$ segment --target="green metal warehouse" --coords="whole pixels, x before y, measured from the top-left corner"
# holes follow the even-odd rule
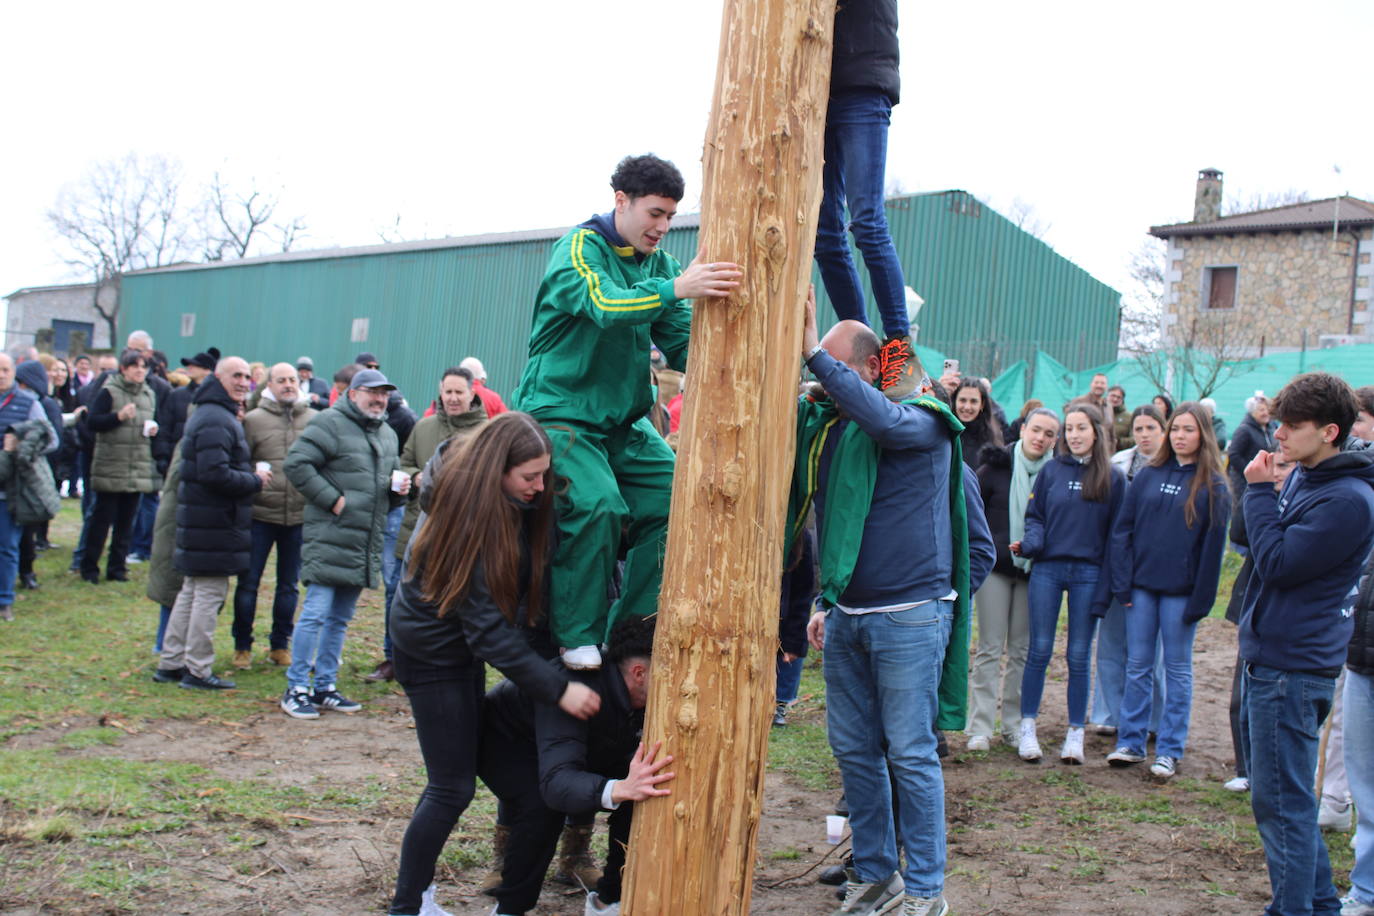
[[[210,347],[269,363],[310,355],[325,379],[362,349],[376,353],[385,372],[416,402],[426,400],[440,370],[471,354],[482,358],[493,388],[506,394],[514,388],[524,365],[534,297],[552,244],[564,228],[262,256],[236,261],[183,265],[130,273],[122,282],[121,332],[145,328],[172,359]],[[963,372],[992,376],[1041,349],[1074,370],[1116,358],[1121,295],[962,190],[893,197],[886,202],[893,238],[909,284],[927,301],[918,318],[918,344],[960,359]],[[679,217],[664,246],[686,264],[697,245],[697,215]],[[822,293],[822,322],[832,315]]]

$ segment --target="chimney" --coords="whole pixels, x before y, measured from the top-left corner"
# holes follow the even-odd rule
[[[1220,218],[1223,186],[1221,171],[1213,168],[1200,169],[1197,181],[1193,222],[1200,223],[1211,222]]]

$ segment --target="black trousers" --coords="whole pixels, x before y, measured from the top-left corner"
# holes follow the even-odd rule
[[[402,841],[396,888],[389,914],[419,914],[423,892],[433,880],[436,862],[454,826],[473,799],[484,687],[484,671],[481,663],[470,667],[442,667],[420,664],[397,649],[393,658],[397,678],[409,699],[428,780]]]
[[[85,550],[82,558],[81,571],[84,576],[90,577],[99,573],[99,562],[108,535],[111,543],[106,568],[107,576],[127,576],[127,565],[126,560],[130,545],[133,526],[141,494],[137,492],[127,493],[97,492],[91,514]]]

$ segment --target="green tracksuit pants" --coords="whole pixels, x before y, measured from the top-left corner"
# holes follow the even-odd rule
[[[644,417],[629,426],[598,430],[553,423],[544,426],[553,443],[553,472],[568,483],[558,498],[560,540],[551,571],[550,626],[554,640],[563,648],[604,644],[613,625],[626,614],[649,615],[657,611],[675,460],[672,450]],[[612,603],[607,595],[622,541],[627,547],[620,597]]]

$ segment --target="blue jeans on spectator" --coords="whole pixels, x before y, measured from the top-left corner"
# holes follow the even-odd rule
[[[869,323],[863,290],[850,250],[844,217],[847,208],[849,219],[848,230],[862,255],[887,338],[909,334],[902,268],[893,245],[885,213],[884,187],[887,140],[892,105],[885,94],[878,91],[858,91],[830,98],[824,136],[823,199],[820,208],[814,257],[837,318]]]
[[[1158,660],[1158,647],[1162,642],[1166,684],[1163,714],[1159,721],[1155,753],[1179,760],[1183,757],[1189,725],[1192,693],[1192,652],[1197,622],[1184,622],[1189,595],[1165,595],[1137,587],[1132,593],[1132,606],[1126,609],[1127,645],[1127,678],[1120,710],[1121,715],[1117,744],[1144,755]]]
[[[1029,645],[1021,695],[1021,714],[1023,718],[1037,718],[1041,702],[1047,669],[1052,654],[1062,598],[1068,592],[1068,629],[1067,662],[1069,675],[1067,692],[1068,724],[1070,728],[1084,728],[1091,677],[1091,655],[1096,618],[1090,612],[1101,569],[1099,564],[1080,560],[1048,560],[1034,562],[1028,587],[1029,623]]]
[[[287,671],[288,686],[292,688],[309,688],[313,686],[317,691],[337,682],[337,676],[348,625],[353,617],[362,588],[355,586],[333,586],[309,584],[295,629],[292,650],[292,662]]]
[[[1362,904],[1374,906],[1374,677],[1347,669],[1343,694],[1344,714],[1344,754],[1350,791],[1357,815],[1355,842],[1355,863],[1350,873],[1351,895]]]
[[[286,526],[255,520],[251,524],[251,553],[249,570],[238,578],[233,600],[234,616],[231,630],[236,651],[251,651],[259,585],[270,553],[275,545],[277,554],[276,581],[272,609],[272,625],[269,636],[269,649],[285,649],[289,646],[299,596],[298,581],[300,575],[303,525]]]
[[[800,681],[805,662],[805,656],[800,656],[790,662],[784,661],[782,653],[778,652],[776,662],[776,704],[791,704],[797,699]]]
[[[851,615],[836,607],[827,614],[823,663],[827,692],[827,732],[849,802],[855,870],[861,882],[884,882],[898,867],[896,830],[900,829],[907,862],[903,874],[907,893],[930,897],[942,893],[946,856],[943,777],[936,751],[935,721],[938,709],[937,691],[952,624],[953,602],[933,601],[905,611]],[[900,794],[901,823],[894,825],[890,772]]]
[[[77,545],[73,551],[69,569],[74,572],[79,571],[84,553],[90,525],[90,518],[95,499],[95,493],[91,484],[90,471],[91,452],[82,450],[76,453],[76,473],[81,482],[81,506],[83,522]]]
[[[1093,696],[1090,719],[1093,724],[1115,727],[1119,725],[1120,708],[1126,681],[1126,612],[1119,602],[1113,600],[1106,615],[1100,619],[1097,628],[1096,671],[1093,683]],[[1150,731],[1157,733],[1164,706],[1164,692],[1165,680],[1162,646],[1158,651],[1154,674],[1154,684],[1150,720]]]
[[[1244,704],[1250,744],[1249,773],[1252,809],[1263,844],[1273,899],[1264,912],[1269,916],[1337,916],[1341,907],[1333,883],[1327,848],[1317,822],[1318,800],[1313,788],[1321,726],[1331,709],[1335,679],[1314,674],[1286,671],[1247,662],[1243,683]]]
[[[172,605],[159,605],[159,621],[156,634],[154,653],[160,655],[163,649],[163,642],[172,610]]]
[[[153,532],[158,506],[160,502],[160,491],[141,494],[131,534],[130,555],[139,557],[146,560],[151,556]]]
[[[404,516],[405,504],[391,509],[388,513],[384,535],[383,562],[383,579],[385,591],[384,616],[384,638],[383,643],[384,657],[389,660],[394,656],[389,628],[390,611],[393,599],[401,577],[403,564],[401,559],[395,556],[395,548]]]
[[[6,499],[0,499],[0,606],[9,607],[13,605],[15,598],[14,588],[19,566],[19,547],[23,526],[15,522]]]

